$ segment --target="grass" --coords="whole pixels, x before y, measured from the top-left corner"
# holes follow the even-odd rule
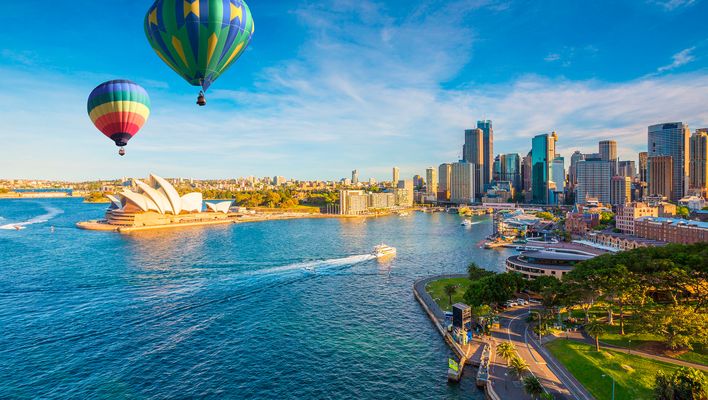
[[[546,345],[550,351],[597,400],[611,399],[612,385],[611,376],[615,381],[615,398],[619,400],[624,399],[640,400],[644,399],[648,400],[653,399],[652,388],[656,372],[661,369],[669,374],[680,367],[634,355],[630,355],[603,349],[599,352],[595,351],[595,346],[580,342],[563,340],[556,340]]]
[[[471,282],[468,278],[447,278],[430,282],[426,286],[426,290],[436,302],[442,310],[452,310],[452,306],[449,302],[448,297],[445,293],[444,288],[447,284],[452,284],[456,286],[456,291],[452,298],[452,304],[463,301],[464,294]]]
[[[292,207],[282,208],[259,207],[251,208],[258,212],[267,213],[295,212],[306,213],[320,213],[320,208],[316,206],[297,205]]]

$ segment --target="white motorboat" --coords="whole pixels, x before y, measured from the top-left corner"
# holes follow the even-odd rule
[[[472,226],[473,224],[473,223],[470,219],[466,219],[460,224],[463,226]]]
[[[376,257],[377,258],[381,258],[383,257],[396,255],[396,248],[383,244],[375,246],[372,255]]]

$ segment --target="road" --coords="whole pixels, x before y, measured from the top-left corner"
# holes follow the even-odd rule
[[[536,376],[547,391],[554,395],[554,399],[577,400],[589,400],[593,398],[572,375],[542,348],[537,343],[531,336],[533,335],[526,321],[529,311],[527,307],[517,307],[500,314],[500,328],[493,331],[492,335],[497,343],[509,341],[514,344],[520,357],[528,363],[531,373]],[[492,379],[498,382],[502,382],[509,379],[504,359],[495,360],[491,371]],[[519,381],[512,384],[520,386]]]

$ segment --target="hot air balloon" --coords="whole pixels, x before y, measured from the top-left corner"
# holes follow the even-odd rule
[[[128,80],[112,80],[101,84],[94,89],[89,96],[87,104],[87,111],[96,128],[112,140],[120,147],[119,153],[122,157],[125,153],[124,147],[133,136],[140,130],[147,120],[150,112],[150,99],[145,89],[135,83]]]
[[[243,0],[156,0],[149,9],[144,22],[146,35],[153,49],[164,62],[192,85],[202,87],[197,102],[201,107],[206,104],[204,93],[215,80],[239,58],[250,42],[254,29],[254,24],[249,8]]]

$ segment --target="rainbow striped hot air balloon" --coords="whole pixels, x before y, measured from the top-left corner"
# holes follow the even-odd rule
[[[115,142],[120,148],[119,153],[122,157],[125,153],[124,147],[132,137],[140,130],[147,120],[150,113],[150,99],[144,88],[129,80],[113,80],[101,84],[94,89],[89,96],[87,104],[87,111],[94,125],[106,136]]]
[[[158,56],[171,68],[192,85],[202,87],[197,104],[202,105],[206,104],[203,94],[215,80],[239,58],[250,42],[254,29],[254,23],[248,5],[242,0],[156,0],[149,9],[144,22],[147,39]]]

